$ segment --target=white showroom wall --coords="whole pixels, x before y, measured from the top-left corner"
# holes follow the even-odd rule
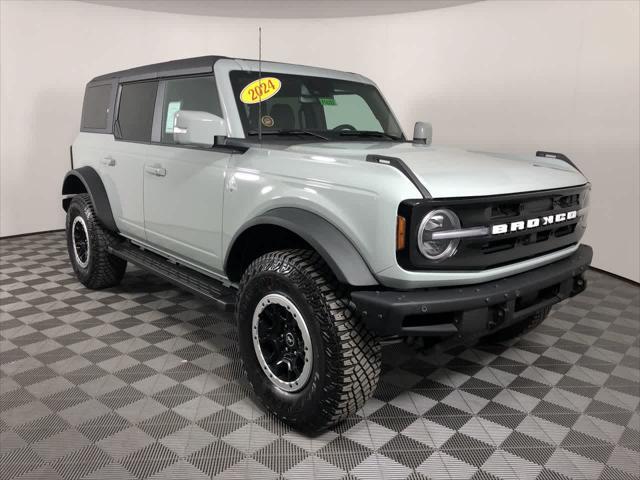
[[[594,265],[639,282],[640,200],[638,185],[640,175],[639,48],[640,3],[636,1],[487,1],[450,8],[392,16],[333,19],[236,19],[155,13],[65,1],[0,1],[0,144],[0,236],[62,228],[64,219],[59,198],[61,180],[69,167],[68,148],[78,130],[84,84],[93,76],[118,69],[177,58],[211,54],[256,58],[258,24],[263,26],[263,58],[361,72],[377,81],[398,115],[407,135],[416,119],[433,122],[435,142],[499,152],[534,152],[539,149],[564,152],[581,167],[593,183],[590,229],[585,240],[596,248]]]

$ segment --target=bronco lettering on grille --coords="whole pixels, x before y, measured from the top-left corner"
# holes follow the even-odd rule
[[[502,224],[496,224],[491,227],[491,234],[493,235],[502,234],[536,228],[564,222],[578,218],[577,217],[577,210],[560,213],[554,215],[550,215]]]

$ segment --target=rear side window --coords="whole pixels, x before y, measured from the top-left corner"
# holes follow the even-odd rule
[[[89,85],[86,90],[84,100],[82,114],[81,127],[84,129],[106,129],[108,120],[109,109],[111,100],[112,86],[111,84],[93,86]]]
[[[115,127],[115,131],[120,139],[124,140],[150,142],[151,138],[155,103],[158,83],[155,81],[126,84],[121,85],[120,100],[117,121]]]
[[[222,116],[215,80],[213,76],[204,76],[202,77],[196,77],[167,80],[163,102],[162,127],[162,134],[161,139],[162,143],[167,143],[171,144],[175,143],[173,137],[174,119],[175,113],[180,110],[203,111]]]

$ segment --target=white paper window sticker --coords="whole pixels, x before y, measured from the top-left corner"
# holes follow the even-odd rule
[[[165,129],[165,133],[173,133],[174,129],[174,116],[181,108],[182,101],[174,101],[169,103],[167,107],[167,111]]]

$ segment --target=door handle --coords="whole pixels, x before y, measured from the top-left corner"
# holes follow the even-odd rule
[[[102,164],[106,166],[114,166],[116,165],[116,161],[113,157],[109,156],[105,157],[101,160],[101,162]]]
[[[162,167],[158,166],[145,165],[145,171],[150,174],[161,177],[166,176],[166,169]]]

